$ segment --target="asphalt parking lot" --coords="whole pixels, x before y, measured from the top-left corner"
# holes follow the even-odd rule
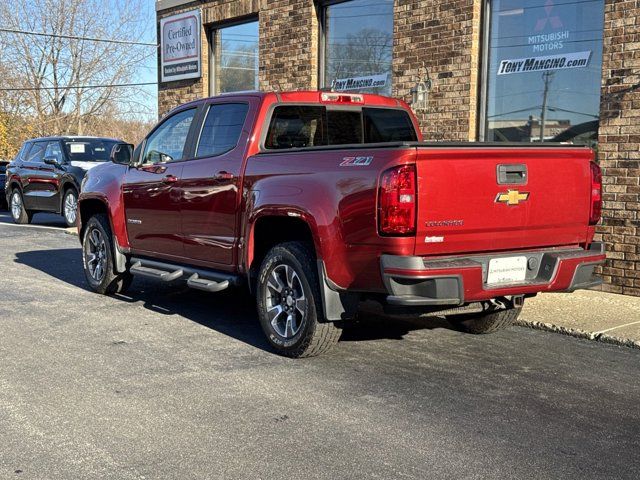
[[[473,336],[457,332],[440,320],[409,323],[367,316],[347,333],[334,352],[312,359],[292,360],[273,355],[263,337],[249,296],[234,291],[214,295],[137,280],[127,296],[105,297],[90,293],[85,286],[77,237],[64,233],[54,216],[35,216],[39,228],[10,225],[5,212],[0,215],[0,478],[50,479],[323,478],[536,478],[636,478],[640,477],[640,351],[517,327],[493,335]]]

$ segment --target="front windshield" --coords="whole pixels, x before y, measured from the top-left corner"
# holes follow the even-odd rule
[[[119,142],[113,140],[95,139],[75,139],[73,140],[65,140],[64,143],[65,151],[68,158],[72,161],[82,161],[105,162],[110,160],[111,149]]]

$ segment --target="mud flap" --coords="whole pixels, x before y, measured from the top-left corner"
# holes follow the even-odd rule
[[[353,319],[355,316],[360,298],[360,294],[344,291],[339,291],[335,285],[331,285],[332,282],[328,279],[324,263],[321,259],[317,261],[318,269],[318,274],[325,320],[330,322]]]
[[[116,273],[123,273],[127,271],[127,258],[119,249],[117,242],[114,237],[113,246],[113,250],[114,266]]]

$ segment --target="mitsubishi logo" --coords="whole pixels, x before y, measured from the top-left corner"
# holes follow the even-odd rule
[[[544,7],[544,16],[538,19],[535,27],[535,31],[538,32],[546,28],[549,23],[553,29],[557,29],[562,28],[563,24],[560,17],[556,15],[552,15],[552,11],[554,10],[554,0],[547,0],[547,1]]]

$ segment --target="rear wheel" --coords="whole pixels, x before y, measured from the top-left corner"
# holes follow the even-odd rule
[[[99,214],[90,218],[85,229],[82,242],[83,264],[86,279],[91,289],[101,294],[107,294],[122,293],[127,290],[131,283],[133,277],[129,272],[117,273],[114,268],[113,251],[113,239],[106,215]]]
[[[77,205],[78,195],[75,189],[71,188],[65,192],[63,199],[62,207],[62,212],[66,223],[68,227],[72,227],[76,225],[77,213]]]
[[[301,242],[289,242],[278,245],[270,250],[263,261],[258,275],[257,294],[257,307],[261,325],[271,345],[282,355],[295,358],[315,356],[327,351],[337,343],[342,332],[334,323],[323,321],[318,275],[314,267],[315,261],[310,249],[307,245]]]
[[[512,326],[522,310],[522,304],[515,306],[511,300],[502,299],[496,300],[486,304],[484,312],[473,314],[456,316],[450,319],[468,333],[477,334],[486,334],[495,332]]]
[[[27,224],[31,223],[33,215],[32,211],[27,211],[24,206],[23,198],[21,192],[16,187],[12,192],[10,199],[10,205],[9,207],[13,221],[18,224]]]

